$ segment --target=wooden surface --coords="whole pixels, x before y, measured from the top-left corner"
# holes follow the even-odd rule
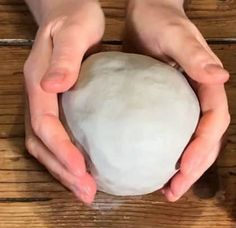
[[[99,227],[103,228],[110,227],[154,227],[163,228],[167,227],[180,228],[236,227],[236,96],[236,1],[232,0],[219,1],[215,0],[197,0],[187,1],[186,8],[188,14],[196,23],[205,36],[210,39],[212,48],[220,57],[231,74],[231,78],[227,88],[232,119],[225,145],[219,158],[215,164],[203,177],[182,199],[175,203],[167,203],[159,192],[141,197],[113,197],[99,192],[95,202],[91,207],[84,206],[79,202],[66,190],[50,176],[44,168],[27,153],[24,146],[24,126],[23,117],[24,113],[23,82],[22,66],[30,50],[30,43],[28,39],[33,39],[36,27],[23,1],[15,0],[0,0],[0,101],[0,228],[33,227]],[[121,40],[124,12],[124,0],[101,0],[107,17],[107,29],[104,41],[104,50],[120,50],[120,45],[108,45]]]
[[[186,11],[188,15],[197,26],[206,38],[236,38],[236,0],[186,0]],[[23,0],[0,0],[0,38],[16,39],[14,38],[23,39],[33,39],[36,30],[36,26]],[[124,27],[125,5],[126,0],[100,0],[106,16],[106,30],[104,38],[104,41],[121,40],[123,27]]]

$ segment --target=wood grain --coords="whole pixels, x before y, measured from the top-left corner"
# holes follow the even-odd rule
[[[173,203],[166,202],[163,196],[158,192],[144,196],[136,197],[115,197],[101,193],[98,194],[93,205],[89,207],[78,202],[72,194],[50,176],[43,166],[30,156],[27,152],[24,145],[24,100],[23,75],[22,70],[24,62],[30,50],[31,41],[34,37],[37,27],[23,1],[15,0],[0,0],[0,103],[0,228],[48,228],[63,227],[76,228],[80,227],[107,228],[112,227],[123,228],[211,228],[215,227],[236,228],[236,97],[236,44],[232,44],[236,41],[236,0],[188,0],[184,2],[187,14],[199,28],[206,38],[211,39],[215,44],[211,46],[216,53],[222,60],[226,68],[231,74],[231,79],[226,85],[232,121],[226,137],[222,151],[217,161],[180,201]],[[103,43],[121,43],[124,26],[125,8],[125,0],[100,0],[106,16],[106,30]],[[103,45],[103,50],[108,51],[121,49],[120,45]]]
[[[236,1],[232,0],[187,0],[185,6],[187,14],[198,27],[206,38],[236,38]],[[33,39],[37,28],[36,24],[35,24],[31,15],[23,1],[15,0],[0,0],[0,39],[12,39],[16,38],[29,39]],[[124,27],[125,9],[125,4],[126,0],[100,0],[106,16],[106,31],[103,40],[106,41],[122,40]]]
[[[236,185],[236,107],[235,99],[236,93],[236,72],[235,61],[236,45],[212,45],[213,49],[222,59],[226,67],[231,73],[231,79],[227,86],[232,118],[232,122],[228,134],[227,143],[217,162],[189,192],[177,203],[168,203],[159,192],[140,197],[115,197],[101,193],[98,193],[95,203],[90,207],[81,204],[65,189],[51,177],[45,169],[26,152],[24,145],[24,131],[23,114],[24,110],[23,93],[23,79],[22,68],[29,51],[29,47],[0,47],[0,70],[0,171],[0,227],[6,228],[25,227],[109,227],[174,227],[186,228],[223,227],[236,227],[236,197],[235,193]],[[102,50],[120,50],[120,46],[105,45]]]

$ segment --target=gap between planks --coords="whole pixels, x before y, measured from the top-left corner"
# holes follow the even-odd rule
[[[28,39],[0,39],[0,46],[31,46],[33,44],[34,40]],[[124,42],[117,40],[111,40],[109,41],[102,41],[103,44],[114,45],[120,45]],[[235,41],[236,43],[236,39],[235,37]]]
[[[33,44],[34,40],[28,39],[0,39],[0,46],[30,46]],[[236,38],[209,38],[205,40],[210,44],[236,44]],[[112,45],[122,45],[123,43],[122,41],[118,40],[112,40],[108,41],[102,41],[103,44]]]

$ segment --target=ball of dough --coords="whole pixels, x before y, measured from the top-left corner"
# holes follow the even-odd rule
[[[96,54],[90,57],[83,63],[78,81],[73,88],[62,95],[62,104],[66,122],[78,147],[82,147],[87,154],[89,168],[97,183],[99,190],[116,195],[138,195],[150,193],[162,187],[176,172],[176,164],[195,130],[199,117],[200,110],[197,97],[183,75],[175,69],[150,57],[141,55],[116,52],[105,52]]]

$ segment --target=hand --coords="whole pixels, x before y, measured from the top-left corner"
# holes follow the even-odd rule
[[[29,152],[45,166],[51,174],[75,194],[78,198],[87,203],[92,203],[96,190],[96,185],[94,179],[87,173],[84,159],[81,153],[72,143],[59,119],[59,114],[57,93],[63,92],[69,89],[77,79],[82,59],[86,51],[91,47],[98,43],[102,37],[104,30],[104,16],[97,0],[71,0],[67,1],[59,0],[44,1],[46,0],[33,1],[27,0],[31,10],[41,9],[41,15],[37,10],[36,19],[39,23],[39,27],[33,47],[24,67],[24,72],[30,111],[28,118],[26,117],[26,145]]]
[[[221,139],[229,124],[230,120],[226,95],[224,87],[224,83],[228,80],[229,76],[228,72],[224,70],[222,64],[215,54],[213,53],[200,33],[197,29],[186,16],[183,9],[183,0],[144,0],[130,0],[127,11],[127,22],[128,42],[132,37],[132,45],[141,52],[159,59],[168,63],[173,66],[177,63],[182,67],[189,76],[194,84],[200,102],[202,114],[197,128],[192,140],[184,152],[180,162],[180,167],[178,172],[162,190],[162,192],[169,201],[175,201],[181,197],[191,186],[214,162],[219,152],[221,143]]]

